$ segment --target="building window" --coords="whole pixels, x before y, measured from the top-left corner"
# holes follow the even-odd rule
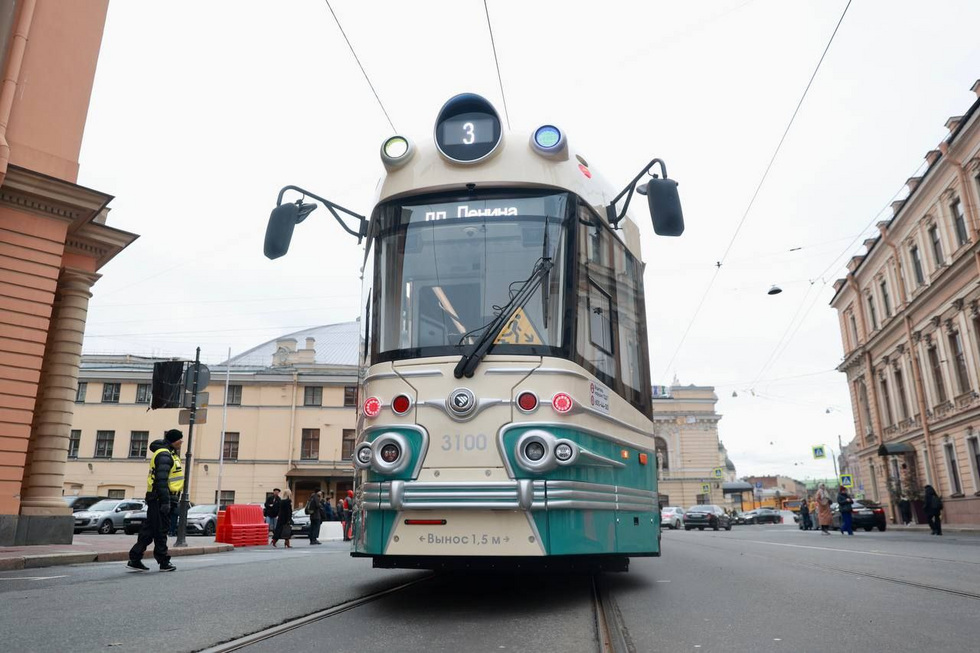
[[[948,339],[951,351],[953,352],[955,364],[955,375],[958,387],[958,394],[962,394],[966,392],[970,389],[969,377],[966,365],[965,356],[962,345],[962,338],[958,332],[953,332],[948,335]]]
[[[938,354],[938,349],[934,346],[928,349],[928,356],[933,378],[937,393],[937,405],[947,402],[947,395],[944,382],[943,372]]]
[[[81,430],[72,429],[70,433],[68,456],[69,459],[77,459],[78,455],[81,435]]]
[[[342,459],[347,460],[351,459],[353,455],[355,439],[355,429],[344,429],[342,432]]]
[[[864,425],[865,433],[869,435],[872,434],[873,430],[866,385],[862,379],[858,379],[857,384],[859,405],[861,411],[861,415],[864,421]]]
[[[935,266],[938,268],[943,266],[944,260],[942,246],[937,225],[932,225],[928,230],[928,234],[930,239]]]
[[[136,404],[149,404],[151,401],[151,384],[138,384],[136,394]]]
[[[348,385],[344,387],[344,407],[356,407],[357,403],[357,386],[352,385]]]
[[[78,403],[84,403],[86,398],[87,388],[87,382],[79,382],[76,393],[75,402]]]
[[[974,484],[974,489],[980,492],[980,439],[976,435],[967,439],[967,446],[973,474]]]
[[[950,483],[951,494],[956,495],[962,495],[963,493],[956,458],[954,446],[952,442],[945,442],[944,449],[948,471]]]
[[[237,432],[226,432],[224,436],[223,457],[224,460],[238,460],[239,454],[239,444],[240,434]]]
[[[301,450],[301,460],[319,460],[319,445],[320,433],[319,429],[302,429]]]
[[[916,284],[919,286],[923,285],[925,281],[921,260],[920,254],[917,246],[913,245],[910,249],[910,255]]]
[[[969,240],[962,203],[957,197],[950,206],[954,218],[954,222],[957,239],[959,246],[967,244]]]
[[[121,384],[117,383],[104,383],[103,386],[102,399],[102,403],[119,403],[120,387]]]
[[[103,431],[99,430],[97,434],[94,457],[99,458],[111,458],[113,453],[114,431]]]
[[[219,504],[219,508],[223,510],[229,505],[234,504],[235,500],[235,490],[222,490],[221,492],[220,501],[216,490],[215,495],[215,502]]]
[[[304,406],[322,406],[322,386],[306,386],[304,389]]]
[[[893,413],[892,408],[887,379],[883,378],[880,381],[881,393],[883,402],[882,409],[883,407],[882,423],[886,426],[890,426],[893,421],[892,417]]]
[[[872,296],[868,295],[867,298],[867,302],[869,310],[869,314],[871,322],[871,326],[873,331],[878,329],[877,316],[874,301]]]
[[[242,385],[229,385],[227,391],[227,405],[241,405],[242,401]]]
[[[906,400],[906,391],[903,374],[899,368],[894,371],[896,390],[898,397],[898,404],[900,415],[900,419],[904,421],[909,417],[907,401]]]
[[[874,464],[869,462],[869,476],[871,485],[872,493],[873,500],[877,502],[879,499],[879,494],[877,485],[876,472]]]
[[[886,317],[891,317],[891,306],[889,292],[888,294],[887,282],[883,280],[880,284],[880,288],[882,293],[884,312]]]
[[[109,499],[115,499],[122,500],[126,498],[126,493],[125,489],[107,489],[107,495]]]
[[[129,458],[137,458],[141,459],[146,457],[147,453],[149,431],[132,431],[130,445]]]
[[[855,318],[852,312],[848,316],[851,332],[853,340],[853,345],[855,349],[860,343],[859,338],[858,331]]]

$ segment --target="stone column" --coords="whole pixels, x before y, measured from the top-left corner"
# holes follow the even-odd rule
[[[39,386],[38,401],[35,409],[27,468],[23,485],[21,508],[21,516],[70,516],[71,512],[62,498],[66,462],[88,304],[91,297],[90,288],[100,276],[94,273],[67,268],[62,270],[54,302]]]

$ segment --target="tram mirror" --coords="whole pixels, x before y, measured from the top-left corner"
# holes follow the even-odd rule
[[[684,222],[681,204],[677,188],[677,182],[671,179],[651,178],[646,185],[646,195],[655,233],[659,235],[670,236],[680,236],[684,230]]]
[[[265,236],[264,249],[265,256],[270,259],[275,259],[287,254],[295,225],[299,222],[299,207],[294,203],[286,203],[278,206],[271,212]]]

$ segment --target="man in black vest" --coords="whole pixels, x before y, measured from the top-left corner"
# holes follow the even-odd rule
[[[176,517],[176,508],[180,492],[183,487],[183,479],[178,452],[183,438],[182,432],[172,428],[166,432],[163,439],[154,441],[149,447],[151,455],[147,484],[146,500],[147,506],[145,519],[136,543],[130,551],[127,571],[136,571],[141,572],[150,570],[142,562],[143,555],[150,543],[154,543],[154,557],[162,571],[175,571],[176,567],[171,564],[167,543],[167,537],[171,516]]]
[[[268,527],[271,532],[275,530],[276,520],[279,514],[281,501],[279,488],[274,488],[272,495],[266,499],[264,506],[264,513]]]

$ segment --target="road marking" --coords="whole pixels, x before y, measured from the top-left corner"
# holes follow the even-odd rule
[[[68,577],[68,575],[56,575],[58,576],[44,577],[14,577],[0,578],[0,581],[14,581],[18,580],[23,581],[36,581],[56,579]]]

